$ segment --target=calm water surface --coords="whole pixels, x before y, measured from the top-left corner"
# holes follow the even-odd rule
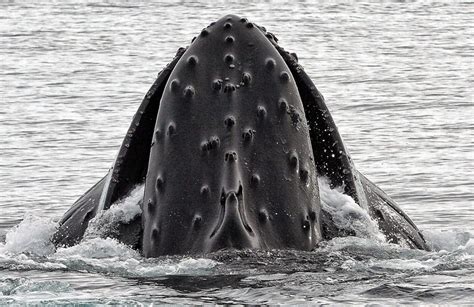
[[[381,302],[474,303],[474,244],[472,238],[474,231],[474,134],[472,2],[386,2],[379,4],[337,2],[315,5],[308,1],[289,3],[271,1],[261,4],[233,1],[138,4],[131,2],[117,2],[113,5],[90,1],[80,4],[26,4],[13,1],[0,5],[0,209],[0,303],[213,303],[360,303]],[[411,251],[367,238],[346,238],[329,241],[318,252],[221,253],[205,258],[181,257],[145,260],[133,251],[110,240],[94,239],[72,248],[53,251],[47,239],[54,229],[54,224],[79,196],[104,175],[113,160],[135,111],[157,74],[172,58],[178,47],[187,45],[200,30],[226,13],[241,15],[273,32],[286,50],[297,52],[300,62],[323,94],[358,169],[393,197],[426,235],[435,248],[434,252]],[[12,228],[26,218],[19,228]]]

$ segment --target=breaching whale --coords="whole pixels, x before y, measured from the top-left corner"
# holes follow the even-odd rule
[[[326,177],[332,188],[339,187],[375,220],[389,241],[420,249],[430,249],[421,233],[412,221],[384,192],[356,170],[322,96],[299,63],[296,54],[287,52],[279,46],[274,35],[244,18],[227,15],[203,29],[187,48],[180,48],[175,57],[160,73],[138,108],[109,173],[81,197],[63,217],[53,238],[56,246],[69,246],[80,242],[92,218],[126,196],[139,184],[146,185],[140,205],[142,213],[129,222],[118,225],[114,235],[117,239],[138,249],[147,257],[174,254],[190,254],[211,252],[226,248],[247,249],[286,249],[313,250],[321,240],[354,234],[336,226],[330,215],[321,210],[317,177]]]

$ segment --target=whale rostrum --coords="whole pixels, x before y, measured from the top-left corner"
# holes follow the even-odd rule
[[[92,218],[129,194],[135,186],[145,184],[143,198],[140,202],[142,214],[130,221],[117,225],[116,238],[140,250],[146,258],[163,255],[207,253],[227,248],[244,249],[285,249],[314,250],[321,240],[354,234],[337,227],[330,216],[322,211],[317,177],[326,177],[332,188],[339,187],[375,220],[389,241],[420,249],[429,249],[421,233],[409,218],[384,192],[356,170],[322,96],[299,64],[296,54],[289,53],[279,46],[275,36],[244,18],[227,15],[203,29],[187,48],[180,48],[175,57],[160,73],[140,105],[109,173],[77,201],[61,220],[59,228],[53,239],[56,245],[72,245],[80,242]]]

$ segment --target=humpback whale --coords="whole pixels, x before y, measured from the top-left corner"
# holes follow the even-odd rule
[[[391,198],[356,169],[337,129],[323,97],[299,63],[296,54],[288,52],[279,46],[277,38],[264,28],[234,15],[227,15],[203,29],[187,48],[180,48],[171,62],[161,71],[137,110],[109,173],[81,197],[64,215],[52,240],[58,246],[69,246],[80,242],[92,218],[109,209],[111,205],[127,196],[137,185],[144,185],[143,196],[139,203],[142,212],[130,221],[118,224],[114,237],[140,250],[145,257],[156,257],[162,255],[207,253],[227,248],[244,249],[283,249],[314,250],[322,240],[355,234],[337,226],[329,215],[321,209],[318,182],[319,177],[325,177],[332,188],[338,187],[373,218],[388,241],[419,249],[430,249],[416,226]]]

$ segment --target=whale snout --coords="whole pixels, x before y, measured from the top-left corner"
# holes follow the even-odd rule
[[[238,192],[231,191],[233,192],[223,193],[221,200],[221,212],[220,217],[216,223],[216,227],[209,237],[207,245],[207,252],[211,252],[226,248],[245,249],[254,249],[261,248],[258,238],[249,224],[246,215],[242,194],[242,189],[240,188]]]

